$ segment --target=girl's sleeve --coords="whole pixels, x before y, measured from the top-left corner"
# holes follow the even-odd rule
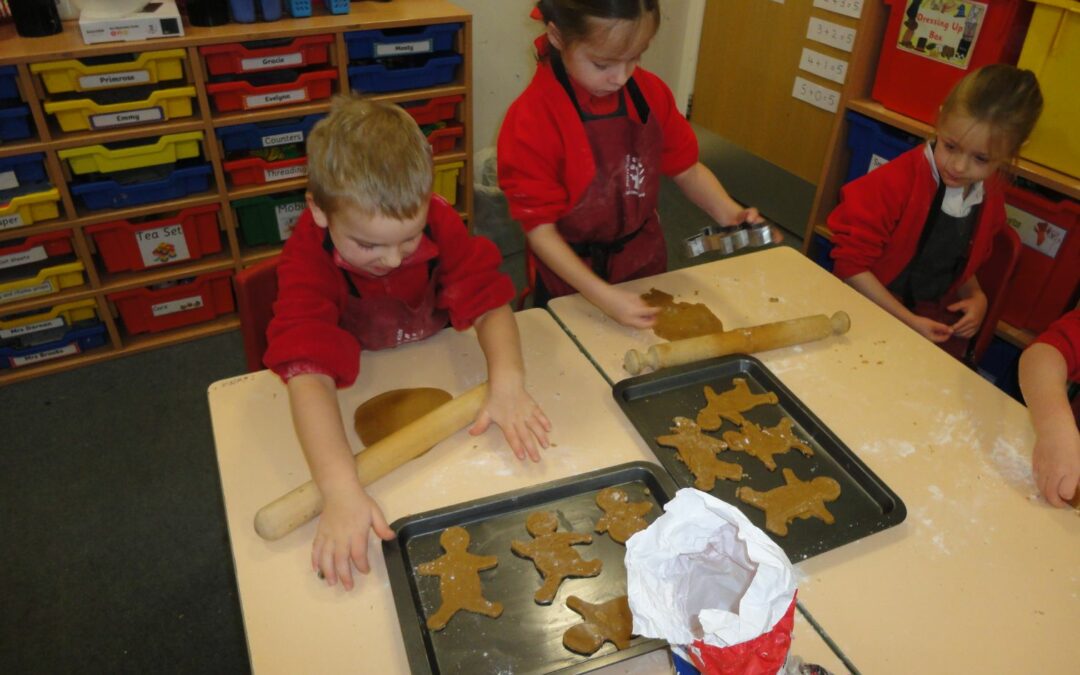
[[[511,106],[501,127],[497,143],[498,181],[507,198],[511,216],[520,223],[526,232],[542,224],[555,222],[568,211],[570,207],[564,167],[565,155],[562,136],[552,118],[542,109],[535,108],[522,99],[518,99]]]
[[[910,192],[910,188],[899,185],[895,179],[898,172],[889,169],[887,164],[845,185],[841,190],[840,203],[827,218],[828,227],[833,232],[831,257],[835,260],[834,274],[842,279],[870,270],[881,257],[893,234],[902,214],[904,196]]]
[[[1066,314],[1053,323],[1050,327],[1035,340],[1036,343],[1042,343],[1053,347],[1061,353],[1065,360],[1069,379],[1074,382],[1080,382],[1080,308]]]
[[[650,103],[650,107],[656,110],[663,129],[663,149],[661,157],[661,170],[665,176],[675,176],[682,173],[696,164],[699,159],[699,147],[697,138],[689,122],[678,108],[672,92],[666,83],[654,76],[656,90],[655,103]]]

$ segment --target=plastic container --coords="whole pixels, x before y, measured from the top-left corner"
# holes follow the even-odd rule
[[[44,107],[45,112],[54,115],[63,131],[70,132],[122,127],[152,123],[192,116],[196,91],[194,87],[177,87],[177,88],[154,90],[147,98],[120,103],[100,104],[90,99],[79,99],[45,102]]]
[[[31,138],[31,113],[28,105],[16,105],[0,108],[0,141],[12,141]]]
[[[235,43],[205,46],[199,48],[211,75],[238,74],[285,68],[298,68],[326,64],[329,60],[329,52],[334,39],[332,35],[313,35],[281,41],[272,41],[274,46],[262,46],[258,43]]]
[[[245,244],[251,246],[275,244],[285,241],[291,234],[297,220],[306,208],[304,191],[293,192],[262,196],[233,201],[232,205],[238,221],[240,234]]]
[[[1060,197],[1054,198],[1009,185],[1006,189],[1007,212],[1009,224],[1016,228],[1024,244],[1017,267],[1006,291],[1001,319],[1014,326],[1039,333],[1071,307],[1080,283],[1080,203]]]
[[[41,268],[35,273],[29,276],[0,284],[0,303],[8,303],[18,301],[26,298],[57,293],[66,288],[77,286],[85,283],[84,274],[85,268],[81,262],[76,261]]]
[[[40,76],[46,91],[52,94],[98,90],[183,80],[185,75],[184,71],[185,51],[181,49],[171,49],[80,60],[70,59],[30,64],[30,70]]]
[[[924,142],[921,138],[906,133],[862,115],[849,111],[845,116],[848,123],[847,146],[852,153],[845,183],[849,182],[864,175],[870,171]]]
[[[279,120],[263,123],[252,123],[220,128],[215,131],[226,153],[248,151],[296,143],[305,143],[312,127],[325,115],[317,114],[289,120]]]
[[[18,75],[17,68],[13,65],[0,66],[0,100],[21,100],[21,97],[18,86]]]
[[[312,0],[285,0],[286,8],[292,17],[299,18],[304,18],[312,16]]]
[[[13,315],[0,317],[0,347],[25,348],[60,338],[73,325],[96,320],[98,316],[96,300],[88,299],[69,303],[60,304],[45,310],[34,310]]]
[[[114,303],[127,331],[131,334],[158,332],[209,321],[223,314],[234,312],[235,306],[232,289],[232,271],[225,270],[206,274],[158,288],[139,288],[108,295],[108,299]]]
[[[142,181],[124,183],[113,178],[70,186],[72,196],[78,200],[87,208],[92,210],[117,208],[165,201],[208,191],[213,174],[213,167],[209,164],[175,169],[163,177]]]
[[[7,270],[26,265],[44,262],[48,259],[72,254],[73,250],[70,231],[54,231],[28,237],[22,240],[7,241],[0,245],[0,270]]]
[[[232,186],[259,185],[284,180],[306,177],[307,173],[307,158],[303,157],[276,161],[267,161],[261,158],[253,157],[223,162],[223,168],[228,175]]]
[[[417,65],[408,65],[397,67],[383,63],[375,63],[349,66],[348,71],[350,86],[355,91],[378,93],[431,87],[452,82],[463,59],[460,54],[451,54],[427,57],[418,57]]]
[[[1018,65],[1035,72],[1044,93],[1044,109],[1028,141],[1019,150],[1022,157],[1080,178],[1080,87],[1077,82],[1080,65],[1080,3],[1073,0],[1034,0],[1034,12]]]
[[[349,60],[380,58],[413,54],[429,54],[454,50],[454,38],[463,26],[458,23],[413,27],[357,31],[344,33]]]
[[[198,259],[222,250],[221,236],[218,222],[219,204],[187,208],[173,216],[138,222],[122,220],[87,227],[85,231],[92,237],[107,271],[113,273],[141,270],[162,265]]]
[[[449,121],[455,118],[457,107],[465,98],[461,95],[452,95],[433,98],[423,102],[402,104],[402,106],[416,121],[418,125],[434,124],[443,121]]]
[[[45,157],[44,153],[31,153],[12,157],[0,158],[0,192],[31,184],[44,183],[48,179],[44,162]]]
[[[103,145],[86,146],[58,151],[59,158],[68,161],[72,172],[77,175],[123,171],[152,166],[174,163],[179,160],[200,157],[201,153],[200,147],[204,137],[203,132],[189,132],[162,136],[153,142],[134,145],[129,143],[115,144],[111,147]]]
[[[884,0],[891,8],[871,96],[889,109],[931,124],[935,122],[938,108],[953,85],[968,73],[984,65],[1001,62],[1015,63],[1032,10],[1024,0],[986,0],[976,3],[945,3],[952,8],[946,13],[931,8],[931,3],[914,0]],[[919,21],[912,21],[906,14],[914,1]]]
[[[294,81],[263,85],[257,85],[247,81],[236,81],[208,84],[206,88],[208,94],[212,97],[213,105],[218,112],[227,112],[269,108],[329,98],[332,93],[332,84],[337,78],[337,70],[321,70],[301,74]]]
[[[73,329],[57,340],[36,345],[22,349],[12,347],[0,348],[0,369],[17,368],[71,355],[102,346],[107,342],[106,329],[103,323],[99,323]]]
[[[463,160],[451,163],[436,165],[434,169],[434,191],[445,199],[450,204],[454,206],[457,202],[459,175],[464,165]]]
[[[230,13],[233,20],[238,23],[252,23],[259,19],[266,21],[276,21],[282,17],[283,5],[281,0],[229,0]]]
[[[350,13],[350,0],[323,0],[323,6],[329,13],[337,15],[338,14],[346,14]]]
[[[18,190],[10,191],[0,198],[0,231],[58,218],[60,195],[57,189],[48,184],[21,186]]]
[[[457,147],[459,142],[464,136],[464,126],[459,123],[454,123],[444,127],[436,129],[427,134],[427,139],[432,147],[433,153],[437,154],[453,152]]]

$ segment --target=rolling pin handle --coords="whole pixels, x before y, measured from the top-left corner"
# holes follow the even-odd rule
[[[632,375],[637,375],[641,373],[643,367],[642,362],[643,358],[641,353],[637,350],[631,349],[626,352],[624,359],[624,369]]]
[[[843,311],[837,311],[832,315],[831,320],[833,334],[840,335],[847,333],[850,329],[851,323],[849,315]]]

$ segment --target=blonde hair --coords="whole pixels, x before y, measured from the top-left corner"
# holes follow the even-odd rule
[[[375,213],[401,220],[413,217],[427,204],[432,190],[433,169],[430,145],[412,117],[397,105],[366,100],[352,93],[334,96],[329,114],[314,126],[307,141],[308,169],[308,187],[316,206],[330,214],[347,204],[366,213]]]
[[[983,67],[968,74],[951,90],[942,105],[938,117],[939,123],[953,113],[960,113],[988,126],[995,156],[1003,160],[1010,160],[1014,158],[1034,127],[1042,111],[1043,99],[1037,79],[1033,72],[1004,64],[996,64]]]

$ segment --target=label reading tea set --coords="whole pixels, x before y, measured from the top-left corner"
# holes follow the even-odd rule
[[[177,261],[187,260],[191,257],[182,225],[177,222],[158,228],[136,232],[136,238],[141,258],[144,266],[149,267]]]

